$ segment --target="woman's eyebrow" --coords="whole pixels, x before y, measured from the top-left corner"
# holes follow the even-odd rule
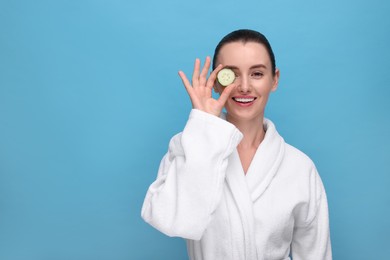
[[[237,70],[240,69],[238,67],[231,65],[227,65],[223,67],[227,69]]]
[[[267,66],[263,64],[257,64],[253,65],[249,68],[251,69],[260,68],[267,69]],[[226,65],[228,66],[224,66],[224,68],[235,70],[239,70],[240,69],[236,66],[232,65]]]
[[[262,68],[266,69],[267,67],[263,64],[258,64],[251,66],[250,69],[258,68]]]

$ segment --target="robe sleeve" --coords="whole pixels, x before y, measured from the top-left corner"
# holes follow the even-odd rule
[[[157,179],[150,185],[145,198],[141,214],[144,220],[155,228],[169,236],[176,236],[188,239],[200,240],[221,198],[229,156],[234,150],[242,138],[242,134],[235,126],[220,118],[193,108],[183,132],[173,137],[170,142],[168,152],[163,158],[159,167]]]
[[[297,222],[294,228],[293,239],[291,247],[293,260],[332,260],[332,256],[331,247],[329,226],[328,205],[325,190],[322,182],[314,165],[310,176],[309,193],[310,198],[307,206],[304,211],[304,217],[295,221]]]

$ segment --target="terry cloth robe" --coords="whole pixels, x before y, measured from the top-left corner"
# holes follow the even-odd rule
[[[264,119],[265,138],[259,146],[246,174],[243,170],[236,147],[243,137],[242,133],[232,124],[221,118],[193,109],[184,130],[171,139],[168,152],[162,159],[157,178],[148,189],[144,202],[141,215],[146,222],[167,235],[185,238],[190,259],[195,260],[287,260],[292,256],[294,260],[332,260],[329,230],[327,200],[323,185],[314,164],[306,155],[286,143],[276,130],[274,124],[268,119]]]

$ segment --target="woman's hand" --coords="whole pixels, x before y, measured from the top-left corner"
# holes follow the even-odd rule
[[[217,73],[224,67],[220,64],[210,75],[207,80],[207,74],[209,70],[211,62],[210,57],[206,57],[206,60],[203,68],[200,73],[200,60],[196,58],[192,79],[192,86],[183,71],[179,71],[179,76],[180,76],[187,91],[190,97],[192,105],[194,109],[198,109],[216,116],[220,115],[225,104],[231,92],[231,91],[237,86],[233,83],[225,88],[218,99],[214,99],[212,96],[212,91],[217,75]]]

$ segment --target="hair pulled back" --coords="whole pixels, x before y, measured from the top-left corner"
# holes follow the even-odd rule
[[[275,61],[275,57],[270,44],[266,37],[262,34],[259,32],[253,30],[247,29],[242,29],[231,32],[224,37],[223,37],[216,47],[215,50],[213,58],[213,70],[217,66],[216,61],[218,57],[221,48],[225,45],[229,43],[238,42],[246,43],[249,42],[253,42],[261,44],[265,47],[269,55],[271,61],[272,71],[273,75],[275,75],[276,66]]]

